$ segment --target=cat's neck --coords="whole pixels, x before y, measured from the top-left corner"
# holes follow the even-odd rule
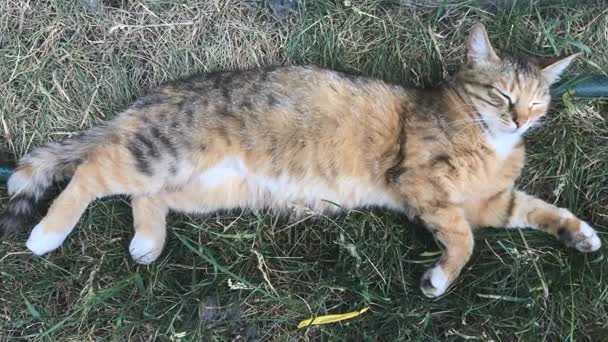
[[[522,142],[522,138],[520,134],[499,133],[493,132],[488,132],[486,135],[486,141],[490,148],[492,148],[496,154],[501,160],[505,160],[518,145]]]

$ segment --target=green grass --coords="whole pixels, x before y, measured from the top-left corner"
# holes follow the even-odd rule
[[[600,341],[608,335],[608,261],[602,252],[586,256],[567,249],[550,237],[536,232],[489,230],[477,234],[474,258],[449,293],[436,301],[423,298],[418,288],[420,274],[437,258],[439,249],[430,234],[394,213],[380,210],[348,213],[337,217],[308,218],[296,224],[264,213],[249,212],[201,217],[171,215],[168,245],[160,260],[149,268],[131,262],[126,248],[132,235],[130,208],[124,199],[106,199],[93,204],[63,248],[43,258],[31,256],[24,247],[27,231],[0,243],[0,340],[131,340],[135,341],[314,340],[391,340]],[[0,152],[19,157],[38,144],[61,138],[115,115],[148,87],[195,72],[267,65],[273,63],[313,63],[408,84],[432,84],[454,69],[463,58],[463,45],[468,29],[475,20],[483,20],[496,46],[546,56],[584,51],[571,74],[608,70],[608,14],[604,1],[589,1],[584,4],[525,5],[496,11],[477,9],[464,2],[436,7],[414,7],[398,1],[352,1],[308,0],[288,19],[278,20],[255,1],[60,1],[1,1],[0,7]],[[530,134],[528,166],[519,186],[551,202],[566,207],[594,224],[605,242],[608,224],[608,101],[557,99],[544,127]],[[298,330],[296,324],[311,315],[351,311],[371,307],[363,316],[346,322]],[[7,200],[5,188],[0,188],[0,205]]]

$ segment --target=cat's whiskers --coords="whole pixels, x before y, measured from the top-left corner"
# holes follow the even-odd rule
[[[478,119],[466,119],[456,120],[449,123],[450,128],[451,127],[455,127],[462,126],[468,124],[472,124],[482,122],[487,123],[487,120],[483,119],[484,118],[480,118]]]

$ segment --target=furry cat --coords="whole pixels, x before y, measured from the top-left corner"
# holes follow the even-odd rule
[[[147,265],[160,255],[166,238],[165,218],[169,210],[204,213],[233,208],[288,209],[293,203],[329,213],[344,208],[380,206],[404,212],[409,217],[419,219],[434,233],[445,249],[440,260],[423,274],[420,288],[429,297],[441,296],[464,268],[474,248],[473,229],[477,227],[538,228],[582,252],[596,251],[602,244],[594,230],[567,210],[557,207],[513,188],[525,162],[522,135],[546,113],[550,102],[549,88],[576,56],[570,56],[546,65],[527,57],[494,52],[484,27],[477,23],[469,34],[466,65],[437,89],[414,89],[310,66],[271,67],[258,70],[224,72],[168,83],[144,96],[113,120],[60,143],[51,143],[38,148],[22,158],[8,183],[8,192],[13,195],[0,219],[0,230],[15,229],[56,181],[71,177],[68,186],[52,203],[45,217],[33,228],[26,247],[39,256],[60,247],[93,199],[121,193],[131,196],[135,234],[128,248],[134,260]]]

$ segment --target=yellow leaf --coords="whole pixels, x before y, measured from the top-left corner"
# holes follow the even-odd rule
[[[342,314],[338,314],[326,315],[308,319],[302,321],[298,324],[298,328],[302,328],[307,327],[311,325],[319,325],[331,323],[351,319],[358,316],[362,314],[368,310],[368,308],[364,308],[363,310],[346,313]]]

